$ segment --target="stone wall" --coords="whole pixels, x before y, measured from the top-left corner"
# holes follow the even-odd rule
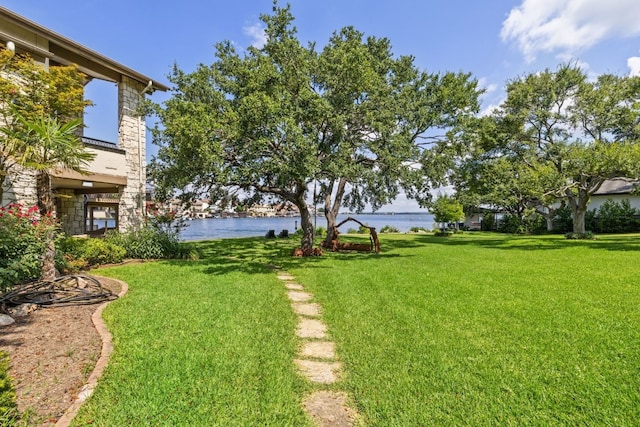
[[[138,115],[137,110],[140,103],[144,97],[142,93],[144,85],[125,76],[118,87],[119,111],[119,137],[118,144],[120,148],[126,151],[125,159],[127,174],[127,186],[120,190],[119,227],[121,231],[132,228],[138,228],[143,224],[145,212],[145,205],[144,201],[146,176],[146,155],[145,151],[146,135],[146,129],[144,117]]]
[[[85,215],[84,206],[84,199],[83,195],[76,195],[73,190],[67,189],[61,189],[56,191],[56,215],[60,220],[64,232],[70,235],[77,235],[85,233],[84,226]]]
[[[26,169],[16,165],[11,169],[7,178],[4,183],[3,188],[4,191],[1,203],[2,207],[12,203],[17,203],[26,206],[33,206],[37,204],[36,172],[32,170]]]

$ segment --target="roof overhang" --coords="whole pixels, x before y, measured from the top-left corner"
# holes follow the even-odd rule
[[[621,177],[615,177],[617,178],[606,179],[597,191],[593,193],[593,196],[607,196],[612,195],[631,194],[635,192],[640,185],[640,181],[629,178]]]
[[[47,40],[49,44],[48,49],[43,49],[19,38],[15,35],[8,34],[0,30],[0,41],[11,41],[26,51],[31,51],[38,55],[43,56],[63,65],[76,64],[80,71],[93,78],[119,83],[122,75],[128,77],[145,85],[152,82],[150,90],[168,91],[169,87],[90,49],[47,28],[25,18],[5,8],[0,5],[0,21],[5,20],[10,23]]]
[[[52,189],[64,189],[73,190],[75,194],[119,193],[119,189],[127,185],[127,178],[123,176],[119,176],[103,174],[90,174],[84,175],[71,170],[63,169],[65,170],[56,170],[51,172]]]

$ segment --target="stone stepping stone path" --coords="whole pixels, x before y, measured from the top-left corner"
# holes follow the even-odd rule
[[[294,313],[298,315],[298,325],[295,333],[302,341],[302,345],[297,357],[294,361],[300,373],[311,382],[321,385],[328,385],[336,383],[340,377],[342,366],[336,355],[335,348],[335,343],[328,339],[326,326],[322,319],[322,307],[317,303],[313,302],[313,295],[305,291],[303,286],[297,283],[294,276],[285,272],[280,272],[276,275],[284,284]],[[348,407],[346,394],[336,391],[321,390],[313,393],[305,398],[303,405],[306,411],[314,420],[318,426],[347,427],[353,426],[355,422],[355,412]]]

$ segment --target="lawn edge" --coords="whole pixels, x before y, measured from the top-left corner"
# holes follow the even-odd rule
[[[112,301],[107,301],[99,306],[91,316],[92,322],[102,341],[102,346],[100,356],[95,366],[86,383],[80,390],[76,399],[55,424],[56,427],[68,427],[76,416],[84,403],[93,392],[109,361],[113,349],[112,336],[102,318],[102,314],[104,310]],[[94,275],[92,276],[98,279],[106,279],[115,281],[122,287],[118,294],[118,298],[123,297],[128,291],[128,283],[117,279]]]

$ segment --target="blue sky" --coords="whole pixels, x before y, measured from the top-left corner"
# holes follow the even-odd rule
[[[390,38],[395,55],[413,55],[417,66],[428,71],[470,71],[487,90],[482,105],[484,112],[504,99],[503,87],[508,80],[547,68],[554,68],[562,62],[575,61],[593,76],[605,73],[624,75],[640,73],[640,0],[503,0],[497,1],[451,0],[447,1],[411,0],[290,0],[299,38],[304,41],[315,41],[320,48],[336,30],[350,24],[367,35]],[[214,43],[230,39],[240,50],[263,39],[258,15],[271,12],[272,0],[217,1],[201,0],[164,1],[160,0],[0,0],[3,6],[165,84],[167,75],[174,61],[185,71],[193,70],[199,63],[210,64],[214,59]],[[92,82],[87,88],[88,97],[96,103],[87,116],[85,135],[113,141],[117,139],[115,110],[116,92],[112,84]],[[398,199],[393,210],[415,209],[415,205]],[[151,99],[161,103],[169,95],[157,93]],[[156,149],[148,144],[149,157]]]

